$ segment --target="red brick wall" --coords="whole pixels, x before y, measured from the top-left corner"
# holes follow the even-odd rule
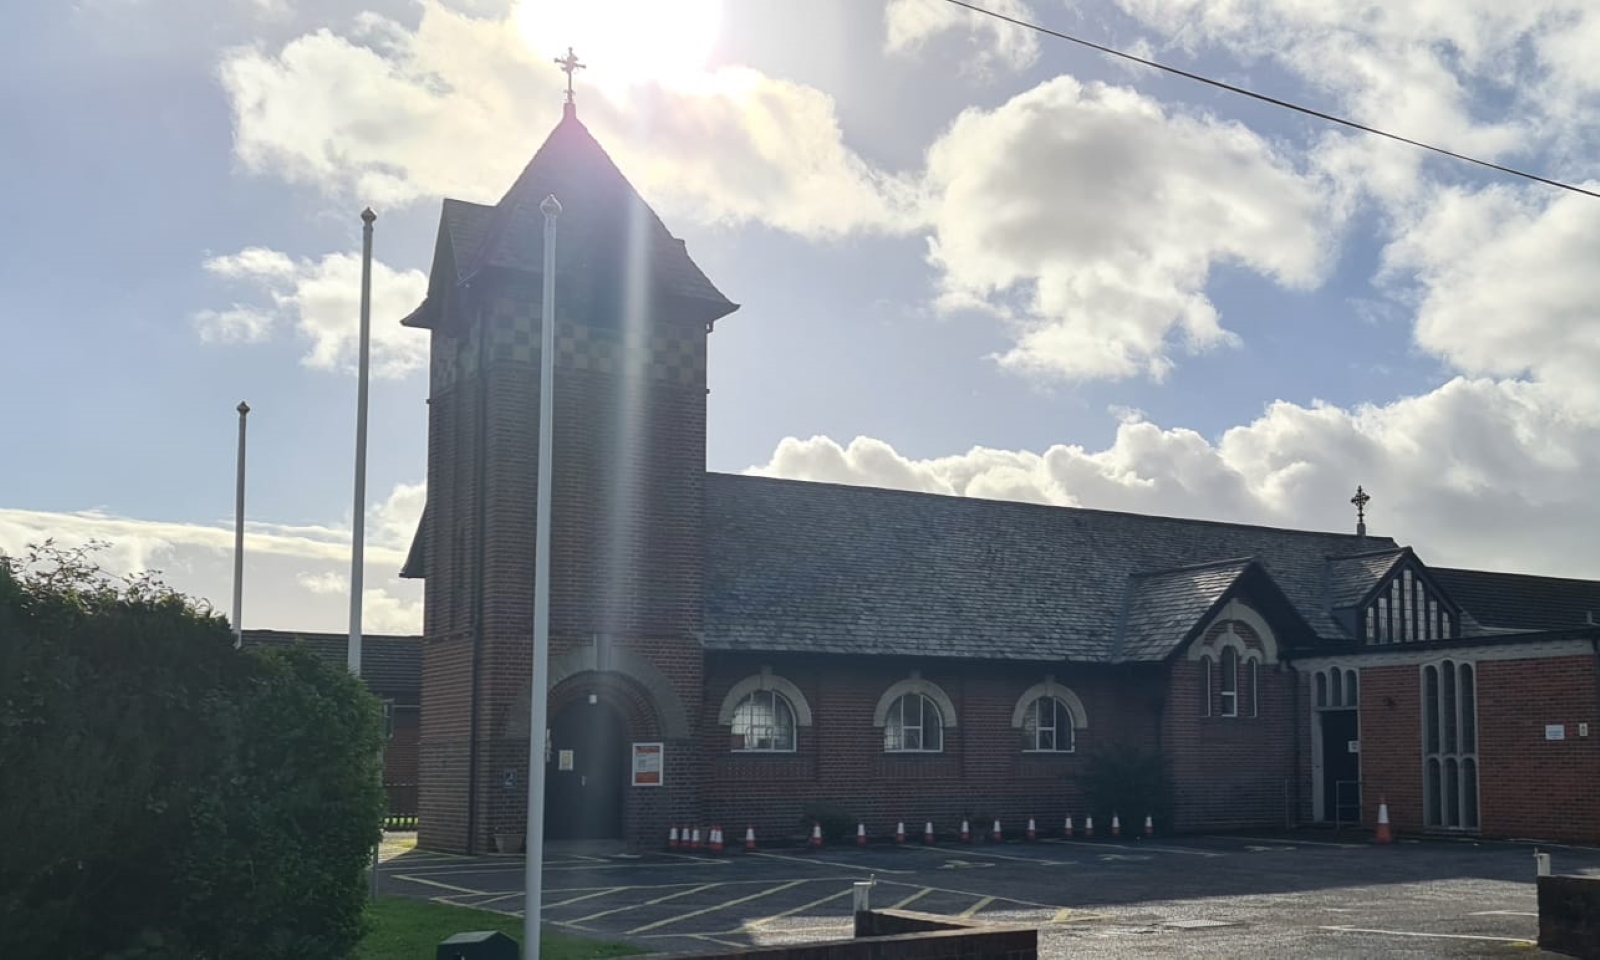
[[[909,835],[918,837],[929,819],[945,839],[958,828],[962,816],[1000,817],[1007,835],[1020,835],[1032,815],[1046,835],[1057,835],[1068,813],[1083,821],[1079,777],[1095,747],[1117,744],[1153,747],[1160,682],[1158,671],[988,663],[719,654],[709,656],[704,700],[700,707],[701,742],[708,768],[701,819],[730,828],[754,825],[761,837],[799,836],[806,805],[819,802],[835,804],[863,822],[875,838],[892,834],[897,821],[904,820]],[[794,754],[741,754],[729,750],[729,729],[716,721],[728,689],[765,665],[801,689],[813,713],[814,726],[799,728],[797,750]],[[942,688],[957,710],[958,727],[946,730],[943,752],[926,756],[883,753],[883,730],[872,724],[877,703],[889,686],[908,678],[913,667]],[[1081,698],[1089,723],[1076,734],[1076,753],[1058,756],[1022,753],[1021,732],[1010,725],[1020,695],[1050,674]],[[993,823],[973,821],[972,830],[987,833]]]
[[[1594,661],[1589,655],[1517,660],[1476,660],[1466,651],[1453,660],[1476,664],[1480,835],[1491,837],[1512,837],[1587,843],[1600,842],[1600,727]],[[1424,831],[1422,751],[1422,667],[1415,664],[1366,667],[1361,672],[1363,819],[1369,827],[1375,825],[1379,800],[1387,800],[1391,825],[1397,832],[1415,833]],[[1565,723],[1567,740],[1545,741],[1545,725]],[[1590,723],[1590,737],[1579,738],[1577,724]]]
[[[1480,773],[1480,814],[1484,835],[1521,837],[1580,843],[1600,843],[1600,729],[1594,660],[1590,655],[1536,660],[1478,662],[1477,666]],[[1566,724],[1565,741],[1546,741],[1546,724]],[[1578,737],[1578,723],[1589,723],[1589,737]]]
[[[525,786],[527,742],[525,708],[530,674],[539,396],[537,337],[538,289],[523,280],[491,277],[480,280],[480,307],[467,306],[477,325],[464,322],[465,337],[436,332],[430,415],[423,726],[421,740],[423,845],[450,850],[487,850],[497,829],[522,832],[524,792],[503,788],[500,775],[511,769]],[[582,320],[557,323],[551,585],[551,656],[603,633],[619,644],[634,644],[664,673],[677,696],[690,704],[699,700],[700,667],[702,495],[705,439],[704,328],[692,320],[662,315],[646,318],[625,349],[620,325],[575,299],[567,309]],[[478,642],[476,836],[466,837],[473,635]],[[477,368],[479,330],[489,336],[487,367]],[[672,792],[693,791],[697,778],[686,771]],[[481,488],[484,512],[481,544],[476,497]],[[481,592],[481,620],[475,621],[474,590]],[[480,417],[481,391],[487,391],[487,417]],[[525,709],[519,730],[515,713],[519,701]]]

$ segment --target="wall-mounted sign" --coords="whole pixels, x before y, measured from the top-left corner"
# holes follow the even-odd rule
[[[559,751],[558,756],[558,769],[561,771],[572,771],[574,768],[574,750],[564,749]]]
[[[1360,740],[1349,740],[1347,743],[1347,752],[1351,754],[1360,754]]]
[[[638,787],[662,786],[664,775],[664,745],[660,742],[633,744],[632,785]]]
[[[1545,739],[1548,741],[1560,741],[1565,739],[1565,724],[1547,724],[1545,728]]]

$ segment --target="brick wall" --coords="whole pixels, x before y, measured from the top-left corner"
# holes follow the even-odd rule
[[[1163,715],[1162,746],[1169,759],[1174,796],[1174,828],[1183,831],[1283,826],[1297,814],[1306,782],[1299,779],[1295,756],[1296,686],[1300,677],[1281,664],[1257,663],[1253,706],[1250,662],[1241,659],[1238,671],[1238,716],[1223,716],[1217,661],[1213,658],[1208,710],[1205,662],[1188,658],[1186,650],[1171,662],[1167,677],[1167,707]],[[1207,651],[1216,637],[1231,629],[1252,650],[1264,649],[1249,624],[1239,621],[1219,622],[1194,642]]]
[[[1417,665],[1366,667],[1360,670],[1360,691],[1362,819],[1367,826],[1375,825],[1379,799],[1387,801],[1391,825],[1397,831],[1418,833],[1423,828],[1420,683]]]
[[[421,743],[423,845],[450,850],[489,850],[495,831],[521,832],[527,773],[526,708],[531,670],[538,422],[538,287],[524,278],[493,276],[480,279],[476,296],[455,306],[461,316],[434,333],[429,445],[423,724]],[[689,318],[657,312],[633,319],[630,329],[581,298],[569,298],[557,326],[551,549],[551,657],[600,633],[636,648],[659,668],[681,700],[698,703],[700,678],[702,492],[705,437],[705,336],[703,326]],[[630,832],[644,829],[647,809],[670,801],[640,798],[638,811],[629,810]],[[469,813],[467,768],[476,747],[477,811]],[[692,792],[699,770],[679,769],[673,793]],[[669,753],[669,764],[694,763],[692,748]],[[479,664],[475,702],[471,683],[474,645]],[[511,771],[520,789],[506,790],[500,780]]]
[[[1064,816],[1084,814],[1079,779],[1094,748],[1113,745],[1154,746],[1160,672],[1101,667],[853,658],[708,654],[705,696],[700,705],[701,748],[707,763],[702,822],[720,822],[729,829],[755,825],[759,837],[779,838],[803,835],[802,814],[808,803],[829,803],[864,821],[872,837],[887,837],[903,819],[909,835],[919,837],[929,819],[945,839],[957,830],[962,816],[973,816],[972,830],[987,835],[996,816],[1009,837],[1021,835],[1031,815],[1044,835],[1058,835]],[[730,750],[730,730],[716,721],[729,688],[765,667],[799,687],[811,709],[815,725],[799,728],[795,753],[737,753]],[[909,677],[912,668],[944,691],[956,709],[958,726],[946,731],[943,751],[925,755],[885,754],[882,729],[873,725],[875,708],[888,687]],[[1024,754],[1020,731],[1010,725],[1019,697],[1050,674],[1082,699],[1088,727],[1077,732],[1074,754]]]

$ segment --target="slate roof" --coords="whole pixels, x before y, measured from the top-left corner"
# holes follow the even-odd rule
[[[1323,605],[1325,558],[1373,547],[1398,549],[1388,538],[1304,531],[829,484],[710,473],[705,480],[707,649],[1099,661],[1113,659],[1130,576],[1169,571],[1146,587],[1172,606],[1193,609],[1227,572],[1192,577],[1187,589],[1173,568],[1254,557],[1319,636],[1346,637]],[[1182,636],[1163,650],[1153,639],[1164,622],[1160,614],[1140,624],[1139,657],[1163,658]]]
[[[1506,630],[1553,631],[1592,625],[1590,617],[1600,622],[1600,581],[1549,577],[1448,568],[1428,567],[1429,572],[1437,584],[1487,628]]]
[[[1347,556],[1330,558],[1327,567],[1329,605],[1335,609],[1356,606],[1410,551],[1402,547],[1368,552]]]
[[[564,116],[499,202],[492,207],[446,199],[441,214],[441,232],[448,235],[455,255],[455,280],[464,283],[485,269],[498,268],[537,274],[543,273],[544,218],[539,206],[548,195],[555,195],[563,207],[558,221],[557,270],[569,294],[599,293],[610,297],[640,276],[632,272],[643,252],[643,275],[657,295],[698,304],[697,311],[708,322],[737,310],[690,258],[683,241],[670,233],[569,106]],[[431,289],[429,299],[401,323],[429,329],[439,322],[439,292]]]
[[[376,695],[394,698],[399,703],[410,705],[420,703],[422,655],[421,636],[373,635],[363,634],[361,676]],[[303,638],[312,651],[324,660],[342,667],[347,663],[349,635],[249,629],[242,631],[242,646],[286,647]]]
[[[1247,558],[1186,567],[1168,571],[1132,574],[1126,597],[1126,608],[1117,651],[1119,657],[1134,660],[1161,658],[1172,651],[1174,644],[1184,639],[1238,581],[1254,561]]]

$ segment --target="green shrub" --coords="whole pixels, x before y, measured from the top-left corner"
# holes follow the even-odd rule
[[[1172,804],[1165,756],[1157,752],[1126,748],[1102,748],[1090,756],[1081,782],[1089,812],[1095,819],[1098,829],[1109,833],[1113,814],[1120,815],[1125,836],[1140,832],[1145,816],[1153,817],[1158,831],[1166,831],[1171,821]]]
[[[824,841],[831,843],[854,839],[857,827],[857,819],[838,803],[822,802],[814,802],[805,805],[802,816],[802,823],[806,836],[810,836],[813,826],[820,824]]]
[[[235,650],[226,621],[148,577],[117,580],[98,571],[90,550],[63,550],[48,544],[21,558],[0,558],[0,822],[7,829],[0,865],[0,956],[73,956],[122,960],[171,958],[342,956],[360,940],[365,893],[364,864],[379,836],[383,801],[379,774],[382,710],[359,682],[301,648],[267,653]]]

